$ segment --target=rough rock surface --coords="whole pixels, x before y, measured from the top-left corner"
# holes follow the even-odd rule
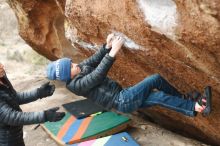
[[[160,73],[181,91],[185,93],[194,89],[197,89],[202,92],[205,85],[211,85],[213,88],[213,111],[211,115],[206,118],[199,115],[195,118],[190,118],[166,109],[156,107],[149,109],[143,109],[142,111],[152,118],[156,122],[172,130],[198,139],[210,144],[219,145],[220,141],[220,66],[220,4],[218,0],[203,0],[199,1],[195,0],[188,1],[176,0],[97,0],[90,1],[84,0],[68,0],[64,1],[58,0],[8,0],[8,2],[15,12],[19,23],[20,34],[26,42],[38,52],[52,60],[65,56],[73,57],[74,60],[78,60],[90,55],[97,49],[97,46],[104,42],[107,35],[111,32],[116,32],[126,37],[126,46],[120,54],[116,62],[110,72],[110,76],[118,81],[125,87],[132,85],[141,80],[148,75],[155,73]]]
[[[19,33],[24,40],[35,50],[42,55],[47,56],[48,58],[53,60],[59,58],[64,55],[71,57],[70,55],[73,47],[72,47],[70,42],[65,39],[64,22],[65,17],[64,16],[64,7],[65,1],[61,0],[45,0],[47,1],[39,0],[41,1],[35,0],[20,0],[16,1],[12,0],[8,0],[9,5],[12,7],[15,13],[18,20],[19,26]]]

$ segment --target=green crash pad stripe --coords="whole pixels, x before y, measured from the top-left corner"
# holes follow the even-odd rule
[[[112,112],[107,112],[103,113],[94,117],[84,134],[83,133],[82,139],[85,138],[96,135],[99,133],[109,130],[113,129],[113,128],[118,126],[124,123],[129,121],[129,118],[126,117]]]

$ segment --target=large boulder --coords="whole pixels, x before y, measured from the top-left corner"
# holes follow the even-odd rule
[[[220,50],[220,3],[216,0],[203,0],[199,1],[195,0],[188,1],[176,0],[99,0],[90,1],[86,0],[8,0],[8,2],[15,12],[19,22],[20,34],[27,43],[35,50],[39,53],[52,60],[65,56],[71,57],[74,60],[79,60],[94,53],[97,49],[97,45],[103,44],[108,33],[114,32],[122,35],[126,37],[126,43],[122,52],[118,55],[117,60],[110,72],[110,76],[118,81],[125,87],[133,85],[147,76],[154,73],[159,73],[172,83],[174,86],[184,93],[196,89],[203,92],[203,88],[207,85],[213,86],[213,113],[208,117],[204,117],[199,115],[195,118],[191,118],[163,108],[155,107],[148,109],[142,109],[142,111],[156,122],[170,129],[188,136],[196,138],[210,144],[216,145],[220,145]]]
[[[74,48],[69,41],[65,38],[64,21],[65,20],[64,13],[65,0],[39,0],[41,1],[35,0],[8,0],[9,5],[14,11],[18,20],[19,26],[19,33],[22,38],[36,51],[40,54],[52,60],[55,60],[63,56],[71,57],[71,54],[75,54],[72,51]]]

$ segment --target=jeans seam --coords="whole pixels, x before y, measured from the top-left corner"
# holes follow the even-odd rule
[[[160,83],[162,83],[161,78],[157,78],[159,77],[155,78],[155,77],[151,80],[153,80],[152,83],[153,81],[153,85],[155,81],[158,80],[159,80],[160,84],[160,88],[162,84]],[[138,92],[135,92],[134,96],[133,97],[134,97],[141,93],[142,92],[144,92],[142,90],[138,90]],[[149,90],[149,92],[148,96],[143,98],[142,101],[149,96],[149,95],[152,91]],[[130,87],[122,90],[126,91],[124,90],[130,90],[128,89],[133,87]],[[151,87],[152,89],[151,84],[148,89],[151,89]],[[123,92],[121,92],[121,93],[123,94],[123,98],[124,96]],[[146,88],[145,86],[144,88]],[[143,88],[143,90],[144,90],[144,89]],[[130,96],[129,95],[129,97],[130,97]],[[135,98],[133,98],[133,99],[134,99]]]
[[[184,108],[180,108],[168,105],[169,104],[165,104],[161,102],[161,105],[165,105],[170,108],[170,107],[173,108],[173,107],[178,110],[180,110]],[[184,109],[184,111],[186,111],[188,113],[193,113],[195,111],[191,110],[188,110]],[[158,104],[159,106],[158,102],[148,101],[148,103]]]
[[[136,91],[134,95],[133,93],[134,96],[133,97],[135,97],[142,92],[144,91],[139,90],[137,93]],[[122,93],[124,92],[121,92],[124,99],[125,98],[127,97]],[[149,95],[146,97],[143,96],[143,97],[142,101],[149,96]],[[130,97],[132,96],[128,96],[128,98]],[[128,90],[128,88],[125,89]],[[151,93],[150,91],[149,94]],[[134,99],[135,98],[133,98],[133,99]],[[137,100],[138,100],[138,99],[137,98]]]

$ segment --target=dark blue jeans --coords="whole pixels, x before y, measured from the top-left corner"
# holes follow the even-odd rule
[[[131,87],[124,89],[120,92],[118,101],[117,105],[117,110],[121,111],[122,112],[131,112],[136,110],[140,108],[148,107],[152,106],[157,105],[176,111],[188,116],[195,116],[195,112],[194,110],[195,106],[195,102],[189,99],[183,99],[181,93],[166,81],[163,77],[158,74],[154,74],[154,75],[148,77],[139,83]]]

